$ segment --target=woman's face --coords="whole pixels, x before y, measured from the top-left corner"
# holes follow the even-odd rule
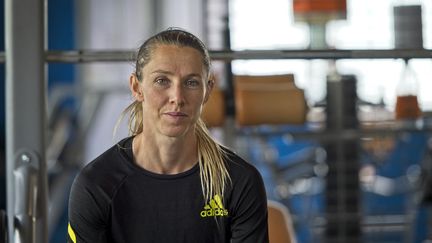
[[[206,101],[212,85],[208,83],[206,70],[202,62],[202,56],[199,51],[189,47],[181,47],[173,45],[158,45],[152,52],[151,59],[142,69],[142,79],[140,84],[138,81],[134,89],[132,80],[135,76],[131,77],[131,87],[137,100],[142,102],[143,112],[143,127],[145,131],[170,137],[180,137],[192,132],[195,124],[201,113],[202,107]]]

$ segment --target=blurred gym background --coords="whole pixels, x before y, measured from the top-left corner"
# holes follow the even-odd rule
[[[46,90],[41,95],[46,99],[45,148],[42,158],[46,168],[38,175],[46,176],[47,183],[46,220],[49,242],[65,242],[67,233],[67,205],[70,185],[79,169],[128,134],[124,120],[115,133],[114,128],[124,108],[132,101],[128,89],[128,78],[134,67],[133,55],[144,39],[170,26],[181,27],[198,35],[207,45],[213,58],[213,71],[218,85],[202,115],[216,139],[233,149],[257,167],[263,175],[270,204],[284,212],[276,223],[270,223],[271,242],[390,242],[395,243],[432,242],[432,156],[432,1],[421,0],[182,0],[44,0],[45,32],[38,35],[45,38],[45,66]],[[0,0],[0,46],[2,53],[0,72],[0,208],[7,212],[7,197],[14,197],[15,203],[30,198],[15,192],[27,192],[16,187],[26,185],[17,183],[8,191],[6,186],[17,175],[12,168],[8,177],[6,167],[18,162],[7,162],[6,115],[21,112],[6,102],[5,41],[8,37],[4,28],[8,16],[21,13],[5,6],[6,0]],[[6,217],[2,212],[0,236],[4,239]],[[31,120],[16,123],[32,127]],[[24,20],[36,17],[29,14],[19,16]],[[24,5],[30,1],[14,0]],[[26,66],[21,66],[21,72],[27,72]]]

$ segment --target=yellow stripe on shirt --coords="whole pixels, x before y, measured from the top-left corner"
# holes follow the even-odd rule
[[[73,243],[76,243],[76,236],[69,222],[68,225],[68,234]]]

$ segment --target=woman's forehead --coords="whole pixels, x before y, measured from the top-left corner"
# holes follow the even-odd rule
[[[151,53],[151,59],[159,57],[165,57],[169,58],[176,55],[182,55],[186,56],[190,58],[197,58],[201,61],[203,61],[203,56],[200,51],[192,47],[186,46],[182,46],[171,44],[157,44],[153,49]]]
[[[155,69],[159,69],[169,71],[180,70],[194,72],[201,72],[205,69],[203,61],[203,57],[199,51],[193,48],[189,47],[183,47],[172,45],[159,45],[153,49],[151,57],[149,62],[144,67],[146,70],[151,72]]]

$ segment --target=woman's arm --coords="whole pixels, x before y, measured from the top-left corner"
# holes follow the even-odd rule
[[[104,243],[108,242],[107,237],[107,232],[109,205],[109,197],[105,196],[103,190],[93,183],[81,173],[75,180],[72,186],[69,201],[69,213],[68,236],[68,243]]]
[[[255,168],[253,168],[252,173],[247,173],[246,176],[237,182],[233,189],[233,198],[235,203],[232,218],[231,228],[232,240],[233,243],[249,243],[247,242],[256,243],[268,243],[268,223],[267,204],[267,200],[263,181],[261,176]]]

